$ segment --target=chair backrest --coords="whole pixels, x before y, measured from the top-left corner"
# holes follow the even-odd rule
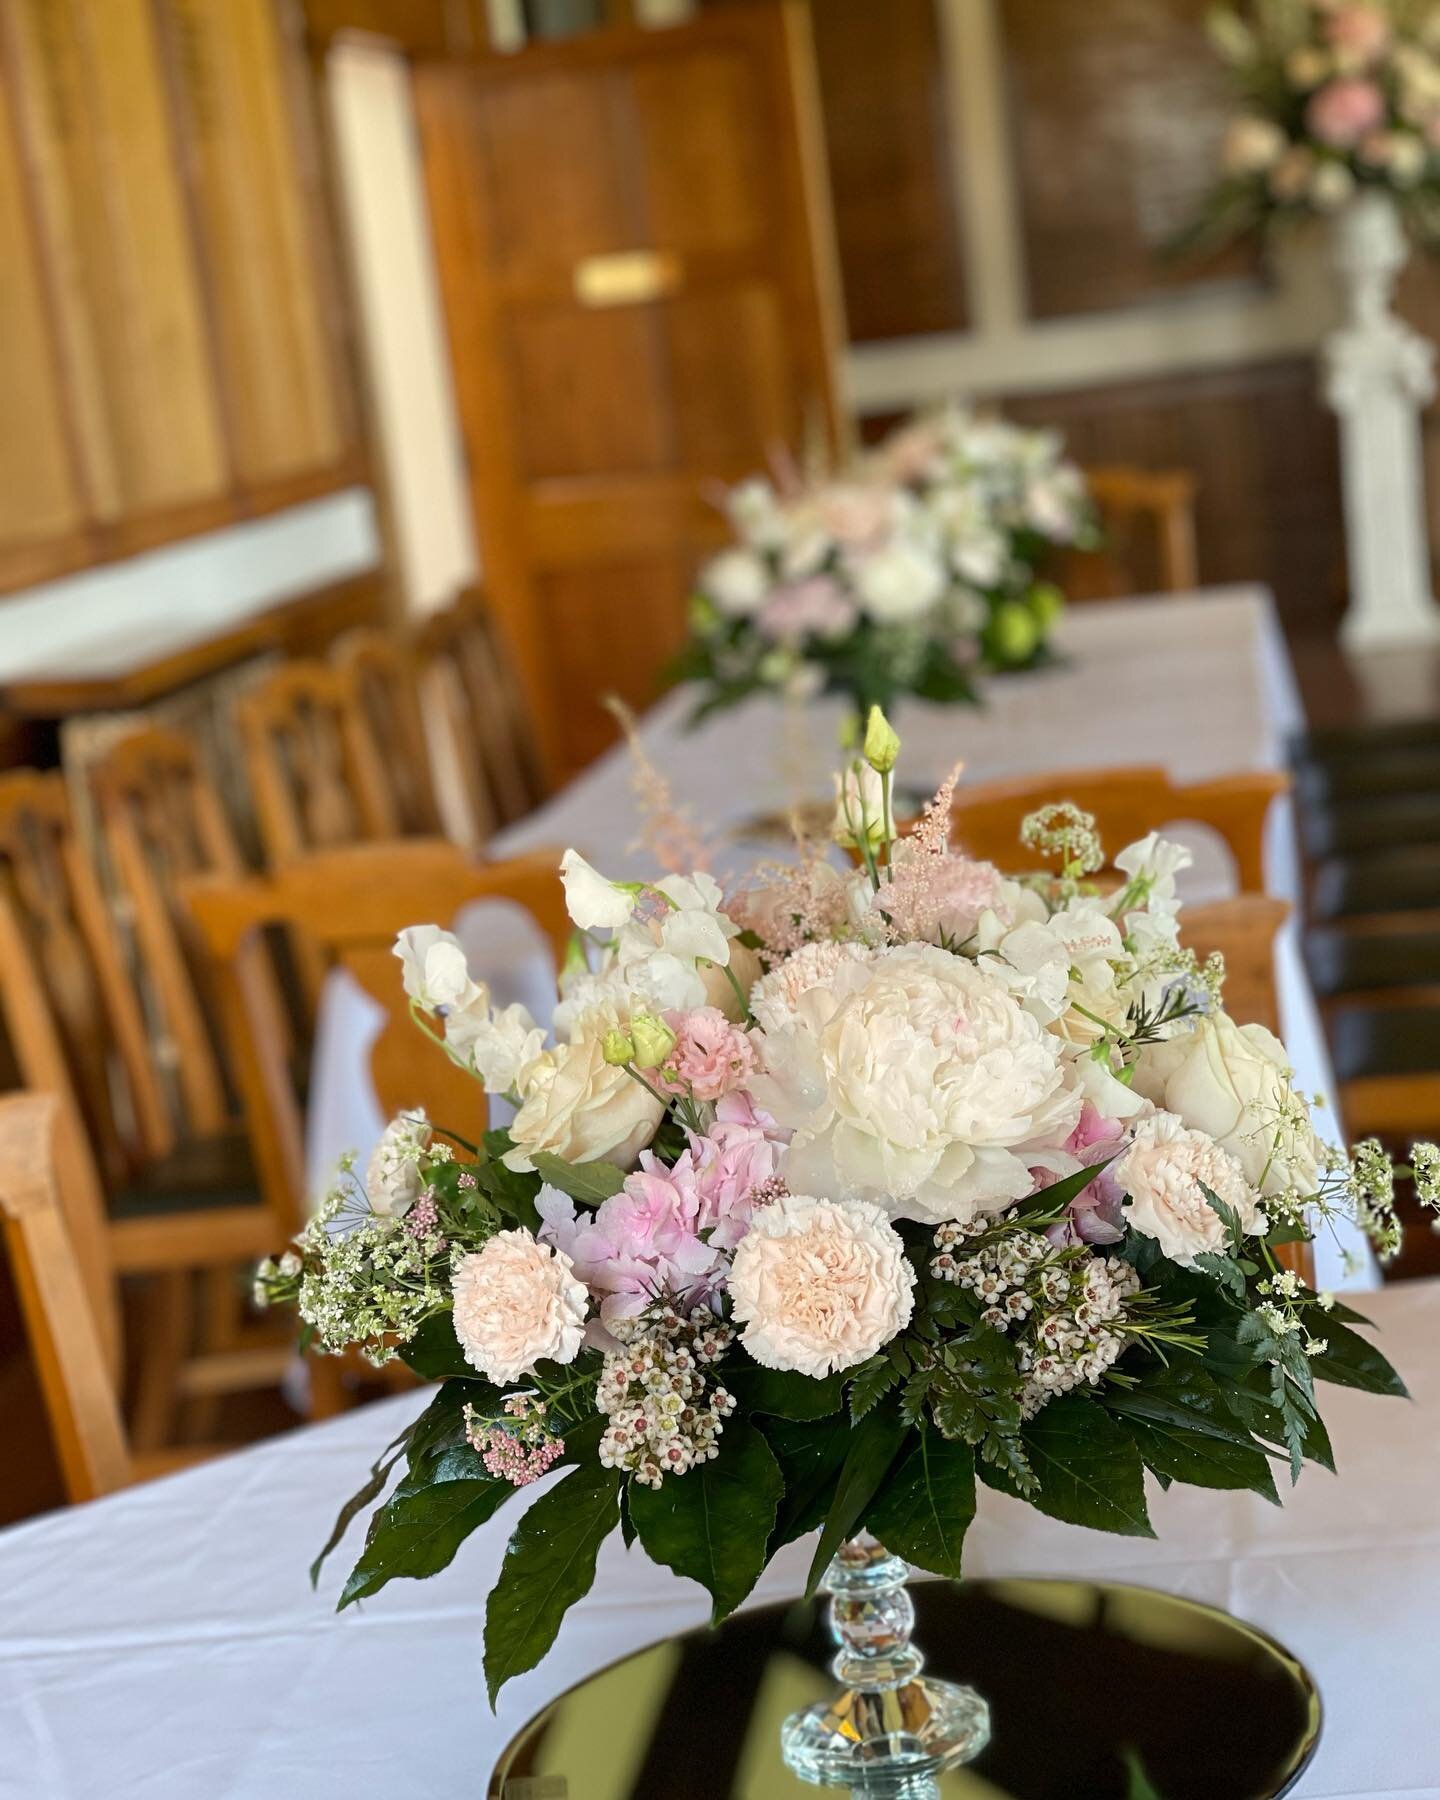
[[[262,846],[268,864],[275,869],[311,852],[360,841],[390,838],[398,834],[378,750],[362,713],[352,704],[350,687],[340,673],[321,662],[297,660],[285,664],[237,700],[236,711]]]
[[[91,772],[108,860],[131,917],[139,975],[147,988],[162,1039],[161,1061],[173,1065],[188,1134],[202,1136],[223,1130],[233,1111],[223,1061],[223,1044],[210,1025],[217,1005],[208,961],[176,896],[179,883],[207,872],[238,879],[246,871],[225,810],[191,737],[167,728],[147,726],[116,742]],[[273,1002],[283,1017],[283,1005],[276,989]]]
[[[545,781],[536,739],[517,680],[489,612],[477,594],[468,590],[450,607],[427,618],[415,634],[415,648],[423,668],[438,687],[441,704],[445,707],[477,828],[483,836],[490,827],[524,817],[545,795]]]
[[[331,657],[347,688],[351,707],[365,722],[373,742],[382,749],[378,769],[386,785],[389,808],[401,835],[443,835],[443,824],[436,795],[413,651],[396,637],[375,627],[361,627],[340,638]]]
[[[63,1183],[58,1148],[66,1133],[64,1105],[53,1093],[19,1092],[0,1096],[0,1224],[70,1499],[88,1499],[125,1485],[132,1472],[104,1328],[94,1309],[92,1288],[78,1255],[72,1213],[61,1201]]]
[[[1288,775],[1273,771],[1250,771],[1194,783],[1176,783],[1162,767],[1139,766],[1097,770],[1064,770],[962,787],[955,794],[952,817],[954,839],[970,856],[994,862],[1009,873],[1054,867],[1053,862],[1019,842],[1020,823],[1027,814],[1055,802],[1070,801],[1094,817],[1104,851],[1110,857],[1151,831],[1195,821],[1213,831],[1224,841],[1234,859],[1239,892],[1264,892],[1264,831],[1271,804],[1290,787]]]
[[[1225,960],[1225,1008],[1240,1023],[1260,1023],[1278,1035],[1281,1026],[1276,985],[1276,938],[1291,910],[1288,903],[1261,895],[1242,894],[1233,898],[1184,908],[1180,918],[1182,943],[1203,960],[1218,950]]]
[[[258,930],[278,924],[304,934],[333,966],[344,967],[386,1016],[370,1055],[376,1096],[387,1115],[422,1103],[432,1119],[473,1121],[484,1113],[483,1094],[473,1078],[419,1040],[392,947],[399,931],[415,923],[448,923],[470,902],[511,900],[533,918],[560,961],[571,932],[554,851],[539,851],[510,861],[479,863],[448,842],[426,839],[321,852],[265,877],[234,883],[202,878],[184,896],[219,966],[229,973],[227,1011],[237,1067],[241,1072],[255,1158],[263,1176],[284,1182],[298,1216],[306,1204],[301,1117],[293,1087],[245,991],[236,958]]]
[[[1105,535],[1099,549],[1067,555],[1061,581],[1068,594],[1079,599],[1107,599],[1154,591],[1177,592],[1193,590],[1199,583],[1194,507],[1196,486],[1194,475],[1185,470],[1149,470],[1129,466],[1087,467],[1085,476]]]
[[[120,1181],[173,1147],[175,1132],[152,1061],[138,998],[130,982],[99,883],[77,832],[63,776],[19,769],[0,776],[0,891],[7,913],[8,954],[0,971],[0,1000],[21,1076],[29,1086],[72,1093],[88,1128],[97,1159],[107,1180]]]

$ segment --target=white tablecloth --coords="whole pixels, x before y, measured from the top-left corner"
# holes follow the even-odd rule
[[[990,682],[983,709],[947,708],[906,701],[896,715],[904,746],[900,773],[908,789],[933,789],[959,758],[973,781],[1071,767],[1156,763],[1188,781],[1240,770],[1284,767],[1288,739],[1303,721],[1292,672],[1269,595],[1258,587],[1238,587],[1189,596],[1119,602],[1073,609],[1056,634],[1062,666]],[[646,749],[698,826],[713,837],[827,791],[836,759],[841,703],[820,701],[799,714],[767,699],[713,717],[694,734],[683,729],[695,696],[682,691],[668,697],[644,722]],[[307,1162],[312,1192],[321,1193],[338,1156],[348,1148],[367,1155],[384,1126],[365,1071],[379,1012],[347,978],[336,978],[324,997],[308,1127]],[[653,872],[636,843],[639,831],[628,751],[622,746],[607,754],[539,811],[495,839],[496,855],[572,844],[607,871]],[[1333,1119],[1336,1099],[1328,1055],[1292,919],[1278,946],[1277,977],[1284,1034],[1302,1090],[1323,1095]],[[542,1021],[548,1014],[525,990],[545,987],[539,972],[517,970],[513,931],[495,934],[477,917],[464,932],[475,974],[490,981],[500,999],[526,998]],[[1375,1265],[1363,1243],[1350,1233],[1322,1238],[1316,1245],[1318,1280],[1326,1287],[1373,1285]],[[1233,891],[1233,872],[1220,842],[1195,828],[1174,833],[1192,844],[1198,861],[1183,889],[1196,902]],[[1275,808],[1268,847],[1270,890],[1298,902],[1299,872],[1289,805]],[[776,844],[739,838],[725,844],[716,866],[733,873],[776,853]],[[1360,1272],[1346,1271],[1347,1251]]]
[[[6,1800],[407,1800],[483,1795],[488,1771],[512,1732],[558,1690],[627,1650],[705,1620],[702,1591],[608,1542],[594,1591],[568,1618],[550,1658],[502,1693],[498,1719],[488,1713],[481,1673],[482,1612],[518,1502],[470,1539],[450,1569],[428,1583],[399,1582],[337,1618],[331,1608],[362,1531],[358,1524],[312,1595],[305,1568],[372,1459],[420,1404],[408,1394],[172,1478],[0,1533],[0,1795]],[[1313,1670],[1327,1712],[1321,1751],[1296,1792],[1310,1800],[1440,1800],[1440,1718],[1435,1697],[1440,1627],[1440,1283],[1412,1283],[1369,1297],[1385,1349],[1408,1380],[1417,1405],[1324,1388],[1340,1478],[1309,1467],[1282,1512],[1255,1497],[1176,1488],[1151,1497],[1157,1542],[1122,1539],[1059,1525],[985,1489],[966,1551],[971,1574],[1107,1575],[1213,1602],[1272,1632]],[[787,1550],[761,1584],[763,1598],[799,1591],[811,1546]]]

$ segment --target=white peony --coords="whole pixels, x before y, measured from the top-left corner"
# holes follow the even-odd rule
[[[1134,1088],[1209,1137],[1235,1158],[1247,1180],[1264,1196],[1293,1192],[1309,1198],[1317,1188],[1320,1147],[1310,1123],[1308,1105],[1293,1089],[1285,1045],[1261,1024],[1238,1025],[1223,1011],[1200,1020],[1191,1031],[1146,1048],[1136,1062]]]
[[[811,988],[829,981],[844,963],[867,960],[873,952],[858,943],[821,940],[806,944],[757,981],[750,995],[750,1009],[757,1023],[766,1032],[780,1031],[794,1019],[799,1000]]]
[[[723,552],[708,563],[701,573],[699,585],[702,591],[722,613],[732,617],[749,616],[760,609],[772,584],[771,577],[763,559],[751,550],[735,548]]]
[[[1135,1125],[1131,1146],[1111,1167],[1112,1180],[1127,1195],[1122,1207],[1128,1224],[1157,1243],[1166,1257],[1189,1267],[1199,1253],[1225,1252],[1230,1241],[1225,1223],[1206,1197],[1204,1187],[1235,1211],[1245,1232],[1263,1231],[1267,1225],[1254,1192],[1236,1158],[1201,1131],[1188,1129],[1176,1114],[1161,1111]]]
[[[633,890],[614,883],[602,875],[575,849],[568,848],[561,859],[560,870],[568,914],[581,931],[615,931],[626,925],[634,912],[636,896]]]
[[[1080,1097],[1066,1088],[1061,1043],[1015,1002],[999,981],[966,960],[927,944],[911,944],[878,952],[866,961],[845,961],[794,999],[790,1022],[763,1039],[766,1074],[752,1084],[760,1103],[795,1134],[781,1170],[791,1187],[836,1198],[857,1195],[876,1200],[892,1216],[934,1223],[995,1211],[1032,1191],[1024,1150],[1062,1143],[1079,1117]]]
[[[514,1147],[503,1158],[507,1166],[520,1172],[533,1169],[532,1154],[546,1151],[574,1164],[604,1159],[631,1168],[658,1128],[664,1109],[662,1102],[623,1068],[606,1063],[603,1054],[605,1015],[598,1012],[587,1019],[585,1035],[538,1055],[520,1074],[518,1086],[521,1104],[509,1128]]]
[[[522,1004],[514,1003],[498,1011],[491,1006],[488,987],[480,983],[474,1003],[448,1012],[443,1027],[447,1045],[476,1071],[488,1093],[507,1094],[515,1087],[521,1071],[543,1051],[545,1033]]]
[[[464,950],[455,934],[429,923],[400,931],[392,951],[402,964],[402,981],[405,993],[428,1013],[471,1004],[479,990],[470,977]]]
[[[916,1278],[900,1237],[879,1207],[859,1200],[843,1203],[791,1194],[760,1209],[736,1249],[728,1284],[733,1316],[742,1326],[741,1340],[755,1361],[768,1368],[798,1371],[816,1379],[863,1363],[909,1323]]]
[[[425,1183],[419,1161],[429,1147],[433,1136],[424,1108],[400,1112],[387,1126],[368,1163],[364,1184],[372,1212],[381,1217],[396,1218],[406,1214],[422,1192]]]
[[[945,569],[937,557],[919,546],[902,542],[894,542],[855,563],[854,576],[857,595],[865,611],[879,624],[896,624],[920,618],[935,606],[946,589]]]
[[[457,1261],[452,1278],[454,1329],[467,1360],[491,1381],[503,1385],[517,1381],[544,1359],[566,1365],[574,1359],[582,1344],[588,1300],[587,1290],[574,1274],[570,1257],[555,1248],[538,1243],[528,1231],[517,1229],[497,1232],[480,1250]]]

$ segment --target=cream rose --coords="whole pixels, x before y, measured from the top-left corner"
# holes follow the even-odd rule
[[[1082,1098],[1066,1086],[1062,1043],[1024,1010],[997,979],[962,958],[930,945],[912,944],[878,952],[868,960],[845,960],[792,999],[789,1023],[765,1035],[762,1053],[768,1074],[753,1081],[752,1090],[782,1126],[796,1132],[781,1172],[793,1190],[876,1200],[892,1216],[936,1223],[999,1210],[1033,1188],[1025,1150],[1062,1144],[1078,1118]]]
[[[1235,1158],[1200,1131],[1187,1129],[1174,1113],[1160,1112],[1137,1124],[1131,1146],[1112,1166],[1113,1181],[1127,1195],[1122,1206],[1127,1224],[1156,1241],[1166,1256],[1189,1267],[1197,1254],[1225,1251],[1229,1242],[1225,1222],[1206,1198],[1205,1187],[1236,1212],[1245,1231],[1263,1230],[1265,1222],[1254,1193]]]
[[[629,1169],[655,1134],[664,1110],[662,1102],[624,1069],[604,1062],[603,1050],[605,1014],[596,1013],[583,1037],[542,1053],[521,1072],[519,1083],[521,1105],[509,1128],[514,1147],[502,1159],[516,1171],[531,1171],[534,1152],[550,1152],[573,1164],[606,1159]]]
[[[502,1386],[518,1379],[543,1359],[565,1364],[575,1359],[583,1338],[589,1296],[566,1253],[537,1242],[528,1231],[517,1229],[499,1232],[479,1250],[458,1260],[452,1279],[454,1331],[468,1361],[490,1380]]]
[[[1308,1106],[1291,1085],[1288,1056],[1282,1043],[1261,1024],[1240,1025],[1220,1011],[1200,1021],[1193,1030],[1146,1049],[1139,1058],[1133,1084],[1136,1090],[1211,1138],[1235,1158],[1249,1183],[1265,1196],[1294,1191],[1307,1198],[1316,1191],[1320,1147],[1310,1123]]]
[[[914,1272],[905,1256],[903,1242],[878,1206],[862,1201],[840,1203],[791,1194],[759,1210],[736,1250],[728,1282],[734,1318],[742,1324],[741,1340],[752,1357],[763,1366],[819,1377],[863,1363],[908,1324],[913,1309]]]

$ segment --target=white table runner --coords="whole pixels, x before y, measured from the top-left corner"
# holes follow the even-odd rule
[[[427,1583],[398,1582],[337,1619],[333,1601],[361,1538],[358,1525],[312,1595],[305,1572],[342,1502],[420,1401],[405,1395],[171,1478],[0,1533],[0,1797],[22,1800],[479,1800],[496,1757],[515,1730],[556,1692],[628,1650],[705,1621],[709,1604],[699,1588],[608,1542],[593,1593],[571,1613],[547,1662],[504,1690],[497,1719],[488,1713],[480,1665],[484,1601],[519,1509],[514,1502],[466,1544],[451,1569]],[[1440,1282],[1397,1286],[1367,1299],[1386,1351],[1411,1385],[1415,1406],[1326,1387],[1322,1393],[1341,1477],[1309,1467],[1282,1512],[1254,1496],[1178,1488],[1152,1496],[1154,1543],[1064,1527],[984,1488],[966,1554],[972,1575],[1089,1575],[1142,1583],[1216,1604],[1277,1635],[1318,1677],[1327,1714],[1319,1755],[1295,1792],[1306,1800],[1440,1800],[1440,1738],[1435,1697],[1440,1619]],[[797,1544],[766,1573],[758,1599],[798,1592],[811,1547]]]

